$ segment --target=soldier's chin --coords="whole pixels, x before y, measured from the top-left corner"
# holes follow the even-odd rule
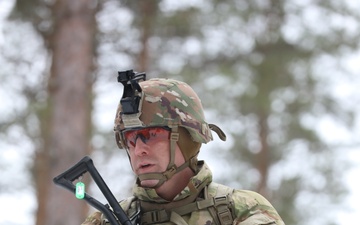
[[[143,187],[148,188],[152,188],[156,186],[159,182],[159,180],[144,180],[140,182],[140,185]]]

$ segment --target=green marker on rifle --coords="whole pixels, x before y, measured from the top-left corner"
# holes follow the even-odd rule
[[[85,184],[80,181],[81,182],[77,182],[76,185],[75,194],[76,198],[81,199],[83,199],[85,196]]]

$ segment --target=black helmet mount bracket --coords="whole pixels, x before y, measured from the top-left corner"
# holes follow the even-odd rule
[[[143,71],[143,73],[139,73],[135,72],[132,70],[127,70],[125,71],[120,71],[119,70],[117,79],[119,83],[122,83],[124,87],[123,95],[120,101],[122,108],[122,113],[125,114],[134,114],[139,113],[139,105],[141,97],[140,93],[142,92],[142,89],[139,84],[139,81],[143,80],[144,82],[146,79],[146,75]]]

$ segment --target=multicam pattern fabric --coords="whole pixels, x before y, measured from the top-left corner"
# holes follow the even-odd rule
[[[245,190],[234,190],[231,195],[232,201],[234,205],[235,213],[235,218],[232,224],[241,225],[284,225],[284,223],[272,205],[262,196],[254,192]],[[215,196],[218,191],[224,191],[220,189],[229,189],[225,186],[212,183],[212,173],[206,164],[204,164],[198,174],[191,179],[188,186],[180,194],[175,197],[174,201],[180,201],[191,195],[194,189],[188,187],[203,187],[202,183],[209,186],[209,195]],[[213,218],[207,209],[203,209],[191,213],[182,217],[182,220],[191,225],[207,225],[214,224]],[[133,191],[134,196],[143,201],[158,203],[166,203],[166,201],[157,195],[153,189],[142,188],[136,185],[135,184]],[[121,206],[130,214],[136,207],[136,201],[132,201],[136,198],[132,197],[121,202]],[[98,225],[103,224],[98,219],[99,214],[94,214],[89,216],[87,220],[81,225]],[[157,223],[162,225],[179,224],[179,223],[167,221],[169,222]],[[90,222],[94,220],[94,224]]]
[[[141,101],[140,106],[141,107],[139,117],[143,127],[156,126],[166,126],[170,127],[177,126],[181,126],[187,129],[190,133],[194,141],[201,143],[206,143],[212,140],[212,135],[208,124],[205,122],[203,108],[200,99],[190,86],[183,82],[171,79],[157,78],[144,81],[139,83],[142,89]],[[114,131],[120,131],[126,128],[127,120],[133,120],[138,115],[121,115],[122,109],[120,104],[119,104],[115,120],[115,124]]]
[[[86,220],[80,225],[101,225],[102,223],[102,214],[99,212],[95,212],[93,213],[86,218]]]

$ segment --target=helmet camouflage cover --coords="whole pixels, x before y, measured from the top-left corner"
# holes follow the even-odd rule
[[[206,123],[204,117],[204,111],[200,99],[190,86],[183,82],[170,79],[157,78],[136,83],[136,80],[131,80],[130,84],[125,80],[120,80],[125,86],[124,93],[117,110],[114,129],[117,144],[121,148],[127,148],[125,139],[122,133],[127,130],[144,128],[149,127],[168,127],[171,129],[170,138],[170,159],[167,168],[164,172],[157,172],[142,174],[138,174],[138,180],[160,180],[153,188],[161,186],[164,182],[168,180],[175,174],[188,167],[195,172],[197,168],[197,155],[200,149],[201,143],[206,143],[212,140],[211,129],[219,135],[220,139],[225,140],[226,136],[216,125]],[[175,165],[175,147],[177,143],[186,161],[181,166]]]
[[[212,135],[208,124],[205,122],[203,108],[200,99],[190,86],[183,82],[170,79],[157,78],[139,82],[142,92],[137,93],[141,98],[139,106],[139,112],[132,114],[123,114],[121,104],[119,104],[116,115],[114,129],[117,134],[117,142],[120,142],[120,147],[125,147],[123,139],[119,132],[129,129],[158,126],[166,126],[172,128],[177,126],[184,127],[188,131],[195,142],[206,143],[212,140]]]

